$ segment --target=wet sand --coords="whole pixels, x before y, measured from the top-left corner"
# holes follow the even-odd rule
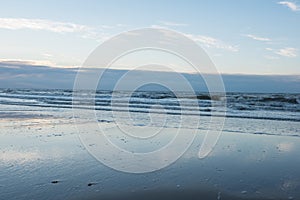
[[[300,141],[299,137],[287,136],[251,134],[245,134],[237,132],[224,132],[213,152],[206,159],[200,159],[196,156],[205,133],[200,131],[192,145],[188,150],[178,161],[163,169],[154,172],[142,174],[133,174],[116,171],[104,165],[89,154],[78,138],[77,130],[71,119],[64,117],[39,116],[29,112],[31,115],[19,117],[15,115],[7,115],[1,118],[0,149],[0,199],[169,199],[256,199],[300,199]],[[109,123],[102,122],[103,127],[109,126]],[[251,121],[248,119],[244,119],[246,124]]]

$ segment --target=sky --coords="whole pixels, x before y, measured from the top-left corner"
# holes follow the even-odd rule
[[[218,71],[223,74],[272,75],[300,75],[300,2],[294,1],[268,0],[245,0],[241,1],[231,0],[189,0],[185,1],[173,0],[112,0],[102,1],[90,0],[58,1],[54,0],[50,1],[29,0],[25,1],[9,0],[11,1],[0,1],[0,63],[15,62],[63,68],[72,68],[81,66],[90,53],[104,41],[115,35],[129,30],[148,27],[159,28],[165,28],[177,31],[184,34],[202,47],[214,63]]]

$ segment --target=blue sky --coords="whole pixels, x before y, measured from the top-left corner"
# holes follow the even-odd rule
[[[144,0],[118,1],[114,0],[106,1],[37,1],[32,0],[22,1],[1,1],[0,12],[0,62],[15,61],[55,67],[73,67],[80,66],[91,52],[95,48],[103,41],[114,35],[127,30],[146,27],[162,27],[175,30],[184,33],[203,47],[216,65],[217,69],[222,73],[229,74],[255,74],[300,75],[300,2],[295,1],[267,0],[232,0],[182,1],[156,0],[148,1]]]

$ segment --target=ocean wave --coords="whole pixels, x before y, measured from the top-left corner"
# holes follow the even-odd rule
[[[280,120],[300,121],[300,103],[299,105],[300,94],[254,94],[232,93],[226,94],[226,99],[220,95],[211,95],[207,93],[203,93],[189,94],[184,92],[175,94],[171,92],[136,91],[132,93],[121,91],[114,92],[110,91],[96,91],[96,94],[89,91],[84,91],[73,99],[73,94],[72,90],[51,90],[9,89],[0,89],[0,105],[13,105],[68,109],[73,107],[83,109],[93,109],[107,111],[117,111],[124,112],[129,110],[130,112],[167,114],[172,115],[199,115],[199,113],[204,116],[218,116],[226,110],[226,117]]]
[[[288,98],[290,97],[286,98],[288,97],[278,96],[280,97],[265,97],[260,100],[260,101],[265,102],[275,102],[284,103],[297,104],[299,103],[297,99],[298,98]]]

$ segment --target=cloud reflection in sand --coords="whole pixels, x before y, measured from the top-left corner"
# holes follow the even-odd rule
[[[280,151],[285,152],[290,152],[294,150],[294,143],[288,142],[282,142],[280,143],[275,147]]]
[[[35,151],[22,152],[13,150],[8,150],[10,151],[1,151],[0,154],[0,161],[3,162],[9,162],[7,163],[14,162],[23,163],[36,161],[42,157],[39,152]]]

